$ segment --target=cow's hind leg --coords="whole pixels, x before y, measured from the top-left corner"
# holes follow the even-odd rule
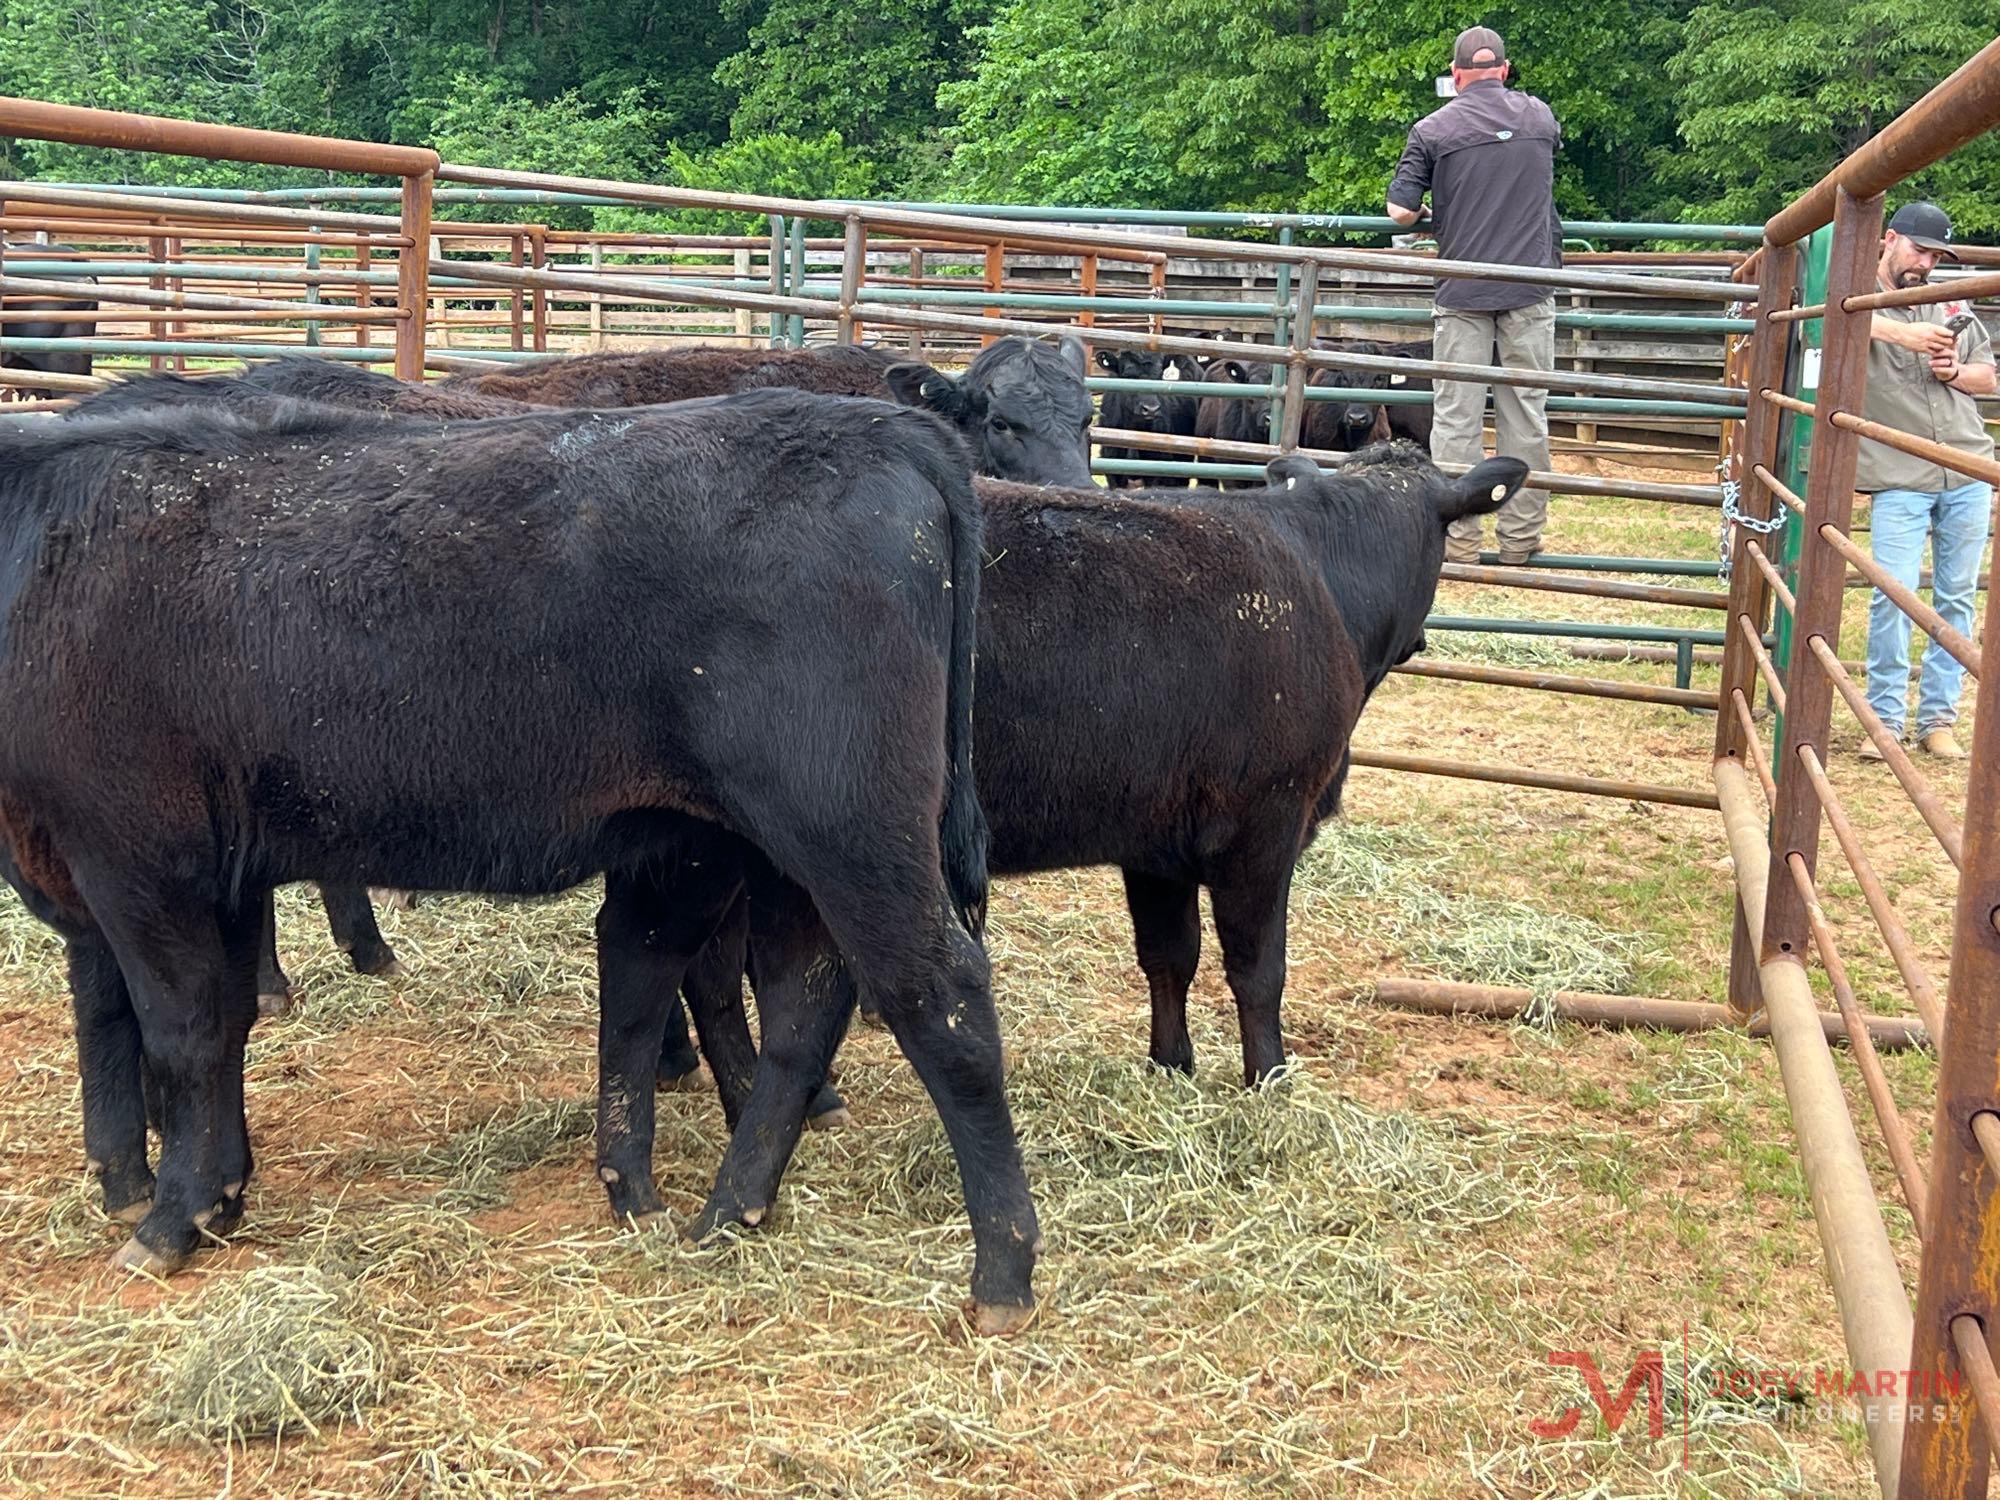
[[[1201,939],[1197,885],[1191,881],[1169,880],[1128,870],[1123,872],[1128,906],[1133,921],[1137,958],[1149,984],[1151,1011],[1149,1058],[1158,1066],[1192,1075],[1195,1063],[1186,1018],[1187,995],[1198,965]]]
[[[1002,1047],[986,957],[939,896],[929,928],[913,928],[919,947],[883,951],[853,921],[834,929],[862,984],[878,986],[883,1017],[931,1096],[953,1148],[975,1240],[975,1263],[971,1288],[976,1326],[983,1333],[1009,1333],[1026,1322],[1033,1308],[1032,1272],[1042,1244],[1005,1093]]]
[[[727,1121],[732,1131],[739,1121],[753,1085],[757,1055],[744,1004],[743,989],[748,957],[749,905],[747,895],[738,899],[722,926],[687,971],[682,990],[693,1018],[702,1053],[707,1059]],[[816,1128],[833,1127],[852,1122],[841,1095],[823,1083],[807,1107],[807,1124]],[[668,1078],[670,1063],[676,1060],[674,1026],[670,1019],[662,1056],[662,1076]],[[681,1064],[684,1070],[694,1067],[691,1057]]]
[[[258,1013],[267,1017],[281,1017],[290,1011],[293,995],[291,982],[282,968],[277,949],[274,892],[266,892],[262,899],[259,921],[259,938],[256,988]]]
[[[105,1214],[115,1220],[136,1224],[151,1207],[155,1182],[148,1160],[143,1052],[139,1026],[115,955],[101,935],[93,932],[69,936],[66,943],[81,1087],[85,1150],[89,1167],[99,1178]]]
[[[366,887],[330,883],[319,885],[319,891],[336,945],[347,953],[356,973],[388,977],[399,975],[402,971],[393,950],[382,937]]]
[[[616,1219],[644,1222],[665,1211],[653,1180],[652,1159],[655,1129],[655,1090],[668,1009],[678,993],[688,965],[712,935],[733,901],[737,883],[722,854],[680,869],[680,877],[617,871],[607,872],[605,898],[596,923],[600,981],[599,1087],[597,1169]]]
[[[1287,906],[1297,840],[1270,843],[1261,857],[1210,883],[1211,898],[1227,981],[1237,1002],[1246,1087],[1261,1083],[1284,1064],[1280,1011],[1286,972]]]
[[[986,955],[953,914],[939,877],[936,850],[889,825],[872,846],[845,852],[842,877],[817,882],[810,891],[820,916],[858,986],[875,992],[885,1021],[933,1100],[957,1161],[975,1244],[972,1294],[979,1331],[1000,1334],[1022,1326],[1033,1308],[1032,1273],[1040,1248],[1039,1230],[1005,1093],[1003,1056]],[[814,1084],[823,1076],[839,1036],[824,1027],[814,1034],[825,1050],[799,1057]],[[767,1008],[764,1060],[776,1049],[779,1017]],[[833,993],[820,1011],[845,1017],[847,1001]],[[810,868],[813,846],[792,866]],[[828,964],[829,985],[841,966]]]
[[[92,899],[127,983],[150,1071],[157,1084],[162,1144],[152,1205],[114,1261],[125,1267],[162,1275],[180,1267],[206,1234],[218,1234],[238,1220],[252,1163],[243,1106],[243,1052],[256,1011],[256,981],[264,893],[258,892],[236,907],[221,908],[194,900],[159,900],[149,909],[119,908],[103,899]]]
[[[722,1224],[758,1225],[768,1212],[815,1097],[820,1092],[854,1004],[855,987],[808,898],[794,885],[766,872],[757,881],[752,903],[751,940],[755,947],[758,1002],[763,1035],[752,1090],[735,1125],[709,1201],[690,1232],[698,1238]]]

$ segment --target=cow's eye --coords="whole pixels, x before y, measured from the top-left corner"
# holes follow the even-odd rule
[[[1004,434],[1012,430],[1012,426],[1004,417],[997,415],[991,415],[988,419],[988,428],[996,434]]]

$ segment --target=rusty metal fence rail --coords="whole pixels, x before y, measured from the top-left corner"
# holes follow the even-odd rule
[[[2000,615],[1989,592],[1982,648],[1886,573],[1850,536],[1858,449],[1863,436],[1993,484],[2000,467],[1865,419],[1872,310],[1964,296],[1949,285],[1883,295],[1875,289],[1886,191],[2000,122],[2000,41],[1995,41],[1769,224],[1754,265],[1759,291],[1744,384],[1751,399],[1732,454],[1746,525],[1737,529],[1715,753],[1715,783],[1736,864],[1738,892],[1730,981],[1731,1008],[1746,1019],[1761,1014],[1773,1037],[1853,1368],[1905,1375],[1862,1401],[1883,1496],[1943,1500],[1986,1495],[2000,1412],[1990,1341],[2000,1326],[2000,759],[2000,713],[1978,704],[1965,809],[1956,816],[1875,712],[1840,654],[1842,593],[1853,567],[1985,685],[2000,665]],[[1829,771],[1828,739],[1836,701],[1872,740],[1959,878],[1950,972],[1943,988],[1926,969]],[[1904,988],[1942,1058],[1927,1165],[1876,1056],[1842,943],[1824,908],[1819,856],[1822,827],[1830,828]],[[1864,1091],[1920,1245],[1912,1309],[1851,1109],[1819,1025],[1805,964],[1816,951],[1845,1023]],[[1760,686],[1776,715],[1769,769],[1752,714]],[[1778,660],[1762,646],[1764,623],[1776,611]],[[1810,446],[1801,495],[1790,458]],[[1800,242],[1817,231],[1811,277]],[[1809,359],[1801,333],[1816,323],[1820,335]],[[1979,276],[1958,286],[1986,290]]]

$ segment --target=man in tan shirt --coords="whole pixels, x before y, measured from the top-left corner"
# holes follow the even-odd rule
[[[1865,417],[1975,458],[1990,461],[1996,451],[1973,400],[1996,389],[1996,370],[1989,336],[1963,303],[1950,302],[1877,310],[1872,321]],[[1949,625],[1972,637],[1975,586],[1995,493],[1989,483],[1865,438],[1861,443],[1855,487],[1872,495],[1872,555],[1900,582],[1916,590],[1927,536],[1933,552],[1933,606]],[[1949,218],[1934,205],[1918,201],[1901,207],[1887,224],[1877,279],[1884,291],[1924,285],[1941,259],[1954,259]],[[1868,701],[1885,725],[1900,737],[1908,718],[1910,618],[1878,589],[1871,604],[1868,644]],[[1950,653],[1932,643],[1926,650],[1918,698],[1917,739],[1923,750],[1946,759],[1963,756],[1952,732],[1965,669]],[[1859,752],[1867,759],[1883,758],[1870,739]]]

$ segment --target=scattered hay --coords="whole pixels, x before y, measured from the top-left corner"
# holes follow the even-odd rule
[[[388,1384],[388,1350],[378,1319],[354,1287],[311,1265],[256,1268],[220,1282],[203,1298],[193,1319],[178,1326],[177,1349],[167,1353],[164,1387],[149,1415],[165,1436],[239,1440],[303,1430],[318,1437],[321,1423],[359,1421],[364,1408],[380,1400]]]
[[[1631,938],[1586,918],[1550,913],[1520,902],[1477,898],[1452,902],[1439,901],[1423,918],[1412,920],[1406,929],[1409,961],[1439,972],[1445,979],[1529,988],[1540,994],[1563,990],[1584,990],[1612,994],[1626,993],[1632,979],[1637,945]]]
[[[1640,949],[1635,939],[1584,917],[1548,912],[1524,902],[1487,897],[1453,895],[1440,887],[1449,866],[1432,841],[1415,829],[1338,819],[1325,826],[1301,862],[1293,884],[1314,924],[1373,928],[1400,949],[1406,961],[1452,980],[1529,988],[1542,997],[1564,989],[1616,994],[1629,991]]]
[[[503,1182],[508,1174],[549,1161],[562,1147],[590,1136],[594,1127],[594,1104],[580,1099],[530,1100],[511,1110],[495,1110],[483,1123],[455,1134],[440,1144],[422,1146],[413,1153],[395,1155],[384,1162],[400,1176],[445,1178],[432,1201],[439,1210],[462,1213],[492,1207],[507,1200]]]
[[[1439,630],[1426,633],[1426,655],[1442,659],[1530,669],[1562,667],[1575,668],[1576,661],[1565,644],[1559,644],[1546,637],[1514,635],[1454,630]]]

